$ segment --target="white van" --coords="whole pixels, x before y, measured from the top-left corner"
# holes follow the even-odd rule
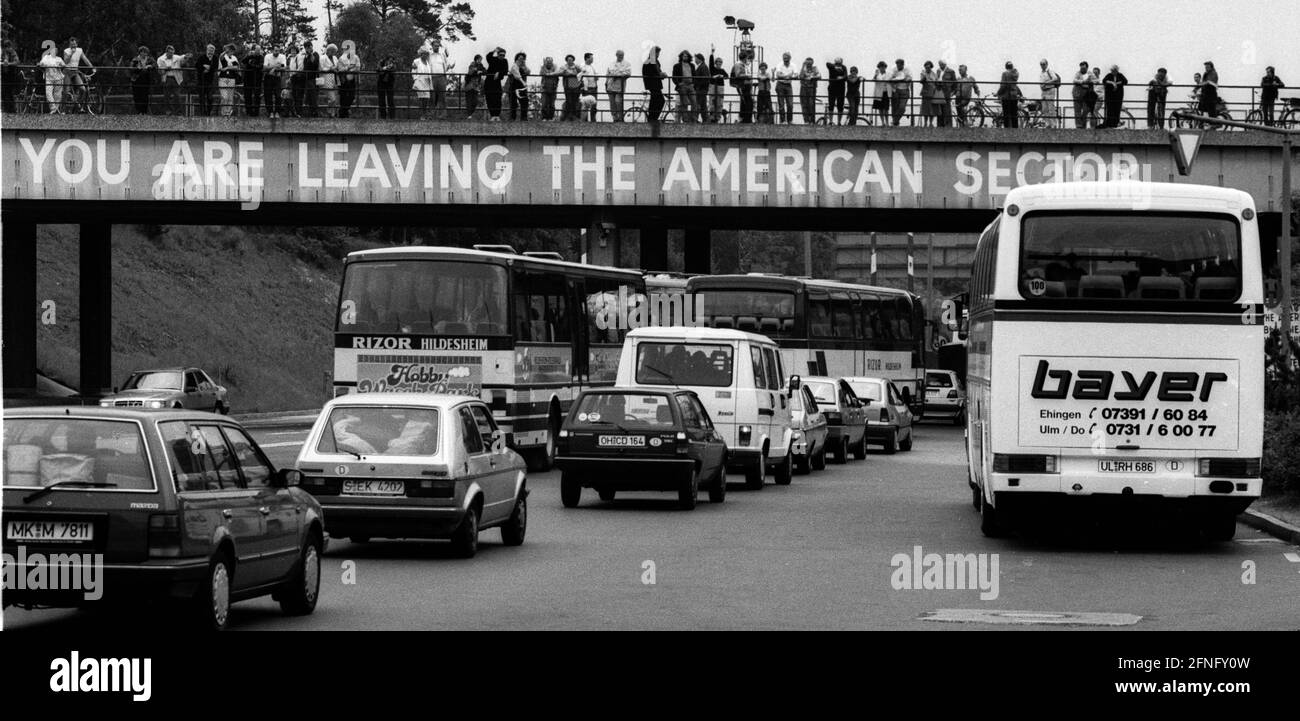
[[[790,484],[792,474],[791,388],[799,389],[797,377],[788,384],[777,343],[764,336],[739,330],[683,327],[636,328],[627,334],[617,372],[617,386],[629,387],[685,388],[696,392],[729,448],[727,467],[744,473],[748,487],[763,488],[769,467],[777,484]]]

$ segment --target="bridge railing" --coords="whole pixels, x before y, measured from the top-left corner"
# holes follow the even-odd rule
[[[17,84],[4,87],[4,112],[184,115],[267,115],[269,106],[262,79],[222,87],[217,81],[201,86],[194,68],[181,68],[182,82],[173,86],[163,84],[155,71],[146,83],[133,82],[131,67],[98,67],[82,88],[67,71],[55,94],[48,94],[42,67],[21,66]],[[285,72],[275,101],[282,117],[351,117],[407,119],[489,120],[489,108],[480,77],[476,103],[471,108],[466,74],[425,75],[426,87],[442,87],[442,104],[435,103],[435,90],[417,91],[412,72],[359,71],[350,90],[328,73],[320,73],[322,83],[304,73],[296,79]],[[941,126],[945,105],[953,126],[1002,127],[1003,110],[995,81],[980,82],[968,105],[937,92],[932,98],[926,83],[915,80],[899,109],[877,103],[876,82],[863,76],[854,114],[852,97],[834,105],[825,78],[816,83],[817,91],[805,97],[797,79],[792,84],[787,122],[798,125],[846,125],[854,115],[858,125]],[[597,76],[596,106],[587,114],[568,106],[563,77],[558,77],[554,91],[535,74],[529,78],[526,92],[511,103],[512,90],[503,89],[499,107],[501,120],[525,119],[534,120],[593,119],[597,122],[646,122],[653,103],[640,75],[626,77],[621,114],[607,89],[610,76]],[[1020,82],[1019,126],[1046,128],[1098,127],[1105,121],[1104,93],[1089,108],[1073,101],[1071,83],[1063,80],[1054,109],[1042,102],[1037,83]],[[740,91],[729,83],[715,87],[717,95],[695,88],[686,106],[674,78],[665,77],[660,122],[742,122],[744,108]],[[1263,118],[1258,86],[1219,86],[1223,114],[1229,119],[1261,122]],[[782,105],[775,82],[751,84],[753,122],[783,124]],[[1147,85],[1134,83],[1126,88],[1118,128],[1149,128]],[[1198,110],[1195,85],[1170,84],[1163,110],[1163,127],[1173,127],[1173,110]],[[1282,97],[1273,110],[1279,125],[1300,128],[1300,98]],[[60,102],[52,107],[51,96],[61,95]]]

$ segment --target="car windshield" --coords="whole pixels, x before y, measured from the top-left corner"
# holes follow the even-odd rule
[[[829,382],[813,381],[808,381],[804,383],[812,392],[815,400],[819,403],[824,403],[833,406],[837,406],[835,385]]]
[[[152,371],[132,374],[123,385],[122,390],[140,389],[145,390],[182,390],[183,373],[176,371]]]
[[[68,418],[45,419],[7,418],[4,423],[4,456],[3,471],[4,485],[41,487],[61,483],[101,484],[116,489],[154,489],[154,484],[138,423],[126,421]]]
[[[1217,214],[1181,215],[1154,213],[1051,213],[1027,214],[1023,222],[1020,291],[1025,299],[1105,298],[1174,301],[1234,301],[1240,294],[1242,273],[1239,228],[1234,219]]]
[[[950,375],[941,373],[926,373],[926,384],[929,387],[944,388],[952,388],[954,385]]]
[[[849,381],[850,387],[859,398],[879,402],[882,398],[882,387],[880,383],[868,381]]]
[[[601,425],[644,426],[666,429],[675,428],[670,397],[666,395],[630,393],[592,393],[583,396],[572,412],[572,425]]]
[[[493,264],[447,261],[404,260],[393,262],[359,262],[350,264],[345,273],[336,330],[343,333],[399,333],[467,335],[502,335],[509,332],[506,316],[507,285],[505,268]]]
[[[704,386],[723,387],[731,385],[733,372],[733,349],[730,345],[697,343],[643,342],[637,346],[636,383],[651,385]]]
[[[365,456],[390,456],[435,455],[438,451],[438,427],[439,415],[436,409],[401,407],[341,406],[332,409],[317,446],[317,452],[329,454],[359,454]]]

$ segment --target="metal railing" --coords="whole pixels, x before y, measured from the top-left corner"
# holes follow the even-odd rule
[[[83,84],[72,81],[70,70],[55,94],[63,96],[54,110],[67,113],[112,114],[265,116],[272,111],[283,117],[352,117],[489,121],[489,107],[503,120],[593,120],[597,122],[647,122],[653,101],[640,75],[626,77],[621,112],[606,86],[610,76],[596,76],[595,106],[583,111],[580,92],[566,93],[564,77],[557,77],[554,91],[534,74],[522,95],[504,88],[498,102],[489,104],[480,75],[476,96],[471,100],[465,74],[424,75],[429,90],[415,89],[416,74],[406,71],[382,74],[372,70],[356,71],[352,83],[340,82],[339,74],[319,73],[281,73],[277,88],[268,99],[264,75],[249,83],[244,76],[223,85],[218,77],[200,86],[194,68],[180,68],[181,83],[163,83],[155,70],[147,83],[133,83],[129,67],[99,67]],[[877,82],[863,76],[857,99],[829,94],[826,79],[817,81],[812,92],[805,92],[797,79],[790,86],[788,111],[775,81],[751,82],[748,103],[730,81],[701,90],[692,78],[690,98],[684,98],[674,78],[664,77],[659,122],[744,122],[747,108],[750,123],[809,125],[1003,127],[1005,108],[996,96],[998,82],[975,83],[980,92],[965,103],[936,89],[930,96],[932,84],[912,79],[906,96],[881,106],[875,93]],[[1021,82],[1016,125],[1027,128],[1096,128],[1106,123],[1104,93],[1091,103],[1076,103],[1070,82],[1063,80],[1055,105],[1041,101],[1037,83]],[[1193,85],[1170,85],[1154,125],[1148,122],[1147,85],[1128,85],[1115,127],[1127,129],[1197,124],[1195,120],[1173,118],[1174,110],[1199,112]],[[40,67],[22,66],[18,83],[4,88],[4,112],[47,113],[52,110]],[[1220,95],[1241,96],[1249,89],[1250,101],[1221,101],[1216,117],[1260,123],[1264,118],[1256,86],[1220,86]],[[1280,98],[1274,108],[1274,122],[1280,127],[1300,127],[1300,98]]]

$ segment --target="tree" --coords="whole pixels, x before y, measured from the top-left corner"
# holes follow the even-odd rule
[[[472,29],[472,22],[475,16],[475,12],[468,2],[454,2],[450,0],[357,0],[372,7],[382,18],[386,19],[399,14],[407,16],[415,26],[426,35],[432,37],[440,37],[446,40],[455,40],[463,38],[476,39]]]
[[[249,35],[251,27],[241,5],[224,0],[116,0],[110,3],[99,0],[62,0],[54,4],[44,0],[7,0],[3,8],[4,20],[22,60],[29,63],[40,57],[42,41],[49,39],[64,47],[69,37],[75,35],[94,63],[102,66],[122,64],[135,55],[137,46],[144,45],[156,54],[167,44],[174,45],[179,53],[190,52],[209,42],[220,43],[241,41]]]

